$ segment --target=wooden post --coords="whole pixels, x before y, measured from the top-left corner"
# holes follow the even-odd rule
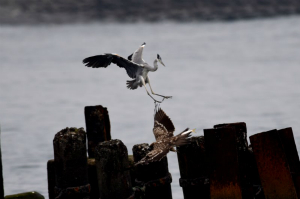
[[[96,147],[95,154],[97,172],[99,189],[99,194],[101,199],[125,199],[129,198],[133,194],[132,189],[130,175],[128,168],[129,167],[128,158],[128,154],[126,146],[124,145],[122,141],[115,139],[117,140],[106,141],[101,143]]]
[[[249,168],[251,180],[253,189],[253,195],[255,199],[265,199],[264,193],[263,190],[261,183],[257,166],[256,161],[254,156],[253,151],[251,146],[249,146]]]
[[[250,136],[250,139],[252,146],[258,169],[260,177],[264,192],[266,198],[271,199],[297,199],[296,191],[292,177],[290,173],[289,166],[286,155],[277,130],[272,130],[270,131],[264,132]]]
[[[89,158],[87,164],[88,162],[88,180],[91,187],[90,198],[91,199],[99,199],[99,189],[97,176],[97,172],[95,160],[94,158]]]
[[[179,183],[183,190],[184,199],[199,199],[197,198],[206,199],[210,199],[209,179],[209,175],[208,171],[205,151],[204,140],[203,135],[198,137],[191,137],[191,143],[177,148],[177,154],[181,178],[179,179]]]
[[[109,115],[107,109],[107,108],[100,106],[102,105],[98,105],[96,106],[86,106],[84,110],[85,115],[86,127],[88,142],[88,150],[89,158],[94,158],[95,156],[94,154],[95,148],[100,142],[111,140]]]
[[[52,160],[48,160],[47,165],[47,173],[48,185],[48,189],[49,199],[55,199],[55,164],[54,159],[50,159]]]
[[[238,169],[239,171],[238,176],[238,180],[241,187],[242,194],[242,198],[245,199],[253,199],[254,195],[253,190],[253,186],[251,166],[251,155],[248,148],[247,134],[247,130],[246,123],[242,122],[237,122],[239,123],[228,123],[215,125],[214,128],[217,129],[229,127],[231,127],[235,129],[237,139],[236,141],[238,160]]]
[[[95,159],[88,159],[88,163],[87,161],[88,167],[88,181],[91,187],[90,198],[91,199],[99,199],[99,191],[97,177],[96,167],[95,163]],[[55,199],[55,163],[53,159],[52,160],[48,160],[47,165],[48,187],[49,199]]]
[[[236,130],[234,127],[226,126],[226,127],[215,129],[204,129],[205,143],[205,147],[207,154],[208,162],[210,170],[210,191],[211,199],[227,198],[234,199],[242,199],[242,192],[241,185],[239,181],[239,169],[238,160],[237,137]]]
[[[4,193],[3,174],[2,163],[2,159],[1,144],[1,124],[0,127],[0,199],[4,199]]]
[[[62,130],[56,134],[53,141],[54,149],[55,173],[56,184],[55,191],[56,198],[67,198],[78,199],[89,198],[90,186],[88,183],[87,166],[86,143],[86,134],[83,128],[67,128]]]
[[[167,157],[165,157],[160,161],[151,163],[148,165],[138,165],[136,168],[136,181],[139,185],[141,187],[145,186],[145,199],[172,199],[171,185],[172,179],[168,169],[168,164]],[[133,146],[133,154],[135,163],[142,159],[147,153],[151,151],[151,150],[148,144],[139,144]]]
[[[131,181],[132,187],[136,186],[135,180],[136,178],[136,167],[133,165],[135,164],[134,160],[133,155],[129,155],[128,157],[129,165],[130,169],[131,167],[130,171]]]
[[[278,129],[278,134],[283,145],[284,150],[286,155],[290,170],[294,183],[297,193],[298,198],[300,198],[300,165],[299,158],[295,142],[292,129],[291,127],[283,129],[279,130]]]
[[[2,160],[1,144],[1,124],[0,126],[0,199],[4,199],[4,190],[3,175]]]

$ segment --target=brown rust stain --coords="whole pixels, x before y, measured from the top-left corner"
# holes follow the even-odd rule
[[[265,197],[269,199],[287,199],[285,198],[293,199],[297,198],[296,192],[288,164],[284,149],[280,140],[277,130],[268,131],[251,136],[250,135],[250,139],[255,157],[260,178],[264,191]]]

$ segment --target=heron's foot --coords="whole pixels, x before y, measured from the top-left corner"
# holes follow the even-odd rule
[[[163,96],[163,98],[167,99],[172,98],[172,96]]]
[[[154,99],[154,103],[161,103],[165,100],[164,99],[161,101],[157,101],[159,100]]]

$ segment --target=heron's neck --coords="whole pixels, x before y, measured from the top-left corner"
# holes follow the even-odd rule
[[[154,61],[154,66],[152,70],[150,71],[156,71],[158,68],[158,62],[157,64],[158,60],[156,58]]]

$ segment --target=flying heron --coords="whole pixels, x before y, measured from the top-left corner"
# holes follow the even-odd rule
[[[117,54],[109,53],[105,53],[105,54],[88,57],[83,60],[84,66],[95,68],[105,68],[112,63],[117,65],[121,68],[125,68],[128,75],[132,80],[127,81],[127,88],[133,90],[137,88],[144,86],[148,95],[156,102],[161,103],[165,99],[173,97],[171,96],[166,96],[154,93],[152,89],[148,75],[148,71],[155,72],[158,68],[158,62],[165,66],[161,58],[157,53],[157,57],[154,61],[154,67],[151,66],[143,60],[142,56],[143,50],[146,44],[147,43],[143,43],[135,52],[128,57],[128,59],[122,57]],[[148,83],[152,94],[158,96],[163,97],[163,100],[161,101],[156,100],[148,91],[146,87],[147,82]]]
[[[160,161],[162,158],[166,156],[169,151],[177,152],[176,151],[174,147],[177,146],[182,146],[187,144],[191,141],[189,139],[191,135],[190,134],[195,131],[195,129],[191,130],[188,128],[179,134],[175,136],[174,137],[173,133],[175,130],[175,128],[171,120],[160,107],[155,110],[154,123],[153,132],[156,139],[156,141],[149,146],[153,148],[144,158],[143,158],[134,165],[146,165],[152,162]]]

